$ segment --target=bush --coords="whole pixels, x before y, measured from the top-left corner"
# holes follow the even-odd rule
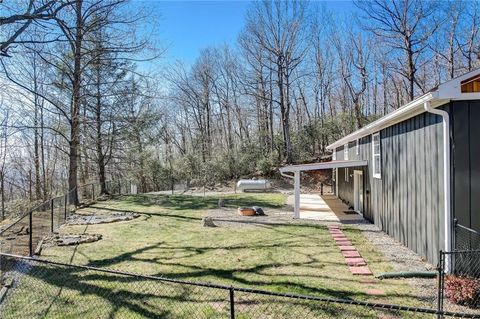
[[[271,157],[265,157],[260,159],[259,159],[256,166],[258,172],[263,176],[272,176],[276,168],[275,164]]]
[[[467,306],[474,308],[478,308],[480,305],[480,280],[471,278],[455,276],[447,276],[445,280],[445,296],[452,302],[456,304]]]

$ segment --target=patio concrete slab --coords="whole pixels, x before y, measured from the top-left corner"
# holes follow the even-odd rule
[[[349,210],[349,207],[334,195],[322,195],[322,199],[336,216],[339,219],[340,223],[348,224],[359,223],[364,223],[365,221],[362,215],[354,213],[355,214],[347,214],[344,212]]]
[[[339,218],[336,215],[329,206],[325,202],[320,195],[314,194],[300,194],[300,218],[320,221],[331,222],[340,222]],[[287,198],[287,204],[294,206],[294,196],[292,195]]]

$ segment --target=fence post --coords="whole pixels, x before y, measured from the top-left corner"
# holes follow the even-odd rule
[[[33,227],[32,218],[32,211],[30,211],[29,216],[29,256],[32,257],[33,255],[33,238],[32,234],[33,232],[32,225]]]
[[[64,203],[64,219],[66,222],[67,217],[67,213],[68,201],[68,194],[69,193],[65,194]]]
[[[78,196],[78,187],[74,187],[74,196],[75,200],[74,201],[75,211],[76,211],[78,207],[77,205],[79,201]]]
[[[119,191],[118,194],[121,195],[121,181],[118,182],[119,187]]]
[[[235,288],[231,287],[229,289],[230,308],[230,318],[233,319],[235,318],[235,306],[234,293],[234,289]]]
[[[53,197],[50,201],[51,218],[51,231],[53,234],[54,228],[54,200]]]
[[[322,197],[324,194],[324,185],[322,182],[320,185],[320,191]]]
[[[439,253],[438,275],[438,287],[437,308],[439,312],[443,311],[443,260],[443,253],[441,249]],[[443,315],[439,314],[438,314],[437,318],[443,318]]]
[[[95,201],[95,184],[92,184],[92,201]]]

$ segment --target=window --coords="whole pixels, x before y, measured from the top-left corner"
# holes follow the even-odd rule
[[[332,156],[332,160],[335,161],[336,159],[336,149],[334,149]]]
[[[356,155],[358,156],[360,152],[359,151],[359,141],[357,138],[356,143]]]
[[[348,147],[348,143],[344,145],[344,160],[348,160],[349,158],[348,154],[349,150]]]
[[[345,168],[344,173],[345,173],[344,178],[345,182],[349,182],[349,168]]]
[[[373,177],[376,178],[380,179],[381,177],[381,152],[380,139],[380,135],[381,134],[377,133],[372,135],[372,145],[373,173]]]

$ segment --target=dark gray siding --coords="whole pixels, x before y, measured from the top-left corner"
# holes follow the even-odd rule
[[[451,117],[453,141],[452,154],[453,193],[453,198],[454,216],[461,225],[480,231],[480,127],[479,123],[480,117],[480,101],[458,101],[452,103],[452,113]]]
[[[365,217],[375,223],[378,227],[434,264],[437,262],[438,252],[443,242],[443,162],[442,125],[441,116],[425,113],[382,130],[380,134],[381,140],[381,179],[373,178],[372,171],[372,157],[371,136],[360,139],[360,159],[366,159],[369,164],[364,170],[365,206],[364,213]],[[339,182],[339,197],[349,202],[353,202],[353,177],[348,183],[344,182]],[[337,150],[337,159],[343,159],[343,147]],[[338,179],[344,181],[344,176],[340,168]]]

